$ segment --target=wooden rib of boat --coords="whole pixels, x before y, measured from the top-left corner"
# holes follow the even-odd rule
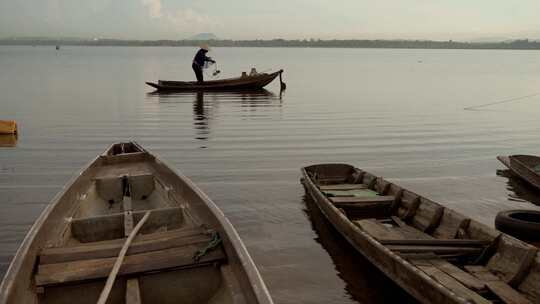
[[[540,303],[540,255],[537,248],[491,228],[384,179],[346,164],[320,164],[302,168],[302,182],[307,192],[328,220],[353,246],[384,273],[422,303]]]
[[[282,75],[283,69],[272,73],[260,73],[255,75],[217,80],[213,80],[201,82],[191,81],[187,82],[179,81],[173,81],[159,80],[158,83],[147,82],[145,83],[159,91],[230,91],[253,90],[260,89],[272,82],[276,77]]]
[[[521,178],[530,184],[540,190],[540,157],[532,155],[512,155],[510,156],[498,156],[497,159],[501,162],[513,172]]]
[[[187,178],[176,171],[134,142],[114,144],[95,159],[57,195],[31,228],[13,260],[0,287],[0,303],[96,303],[119,254],[127,247],[127,251],[106,303],[272,303],[271,298],[252,260],[234,228],[212,201]],[[132,234],[136,236],[130,246],[125,246]]]

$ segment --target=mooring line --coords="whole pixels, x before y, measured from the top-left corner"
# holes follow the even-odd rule
[[[494,102],[484,104],[473,106],[467,107],[463,109],[465,110],[471,110],[476,109],[482,107],[498,104],[506,103],[516,101],[527,99],[533,97],[538,96],[540,95],[540,91],[539,93],[536,93],[528,95],[517,97],[512,98]]]

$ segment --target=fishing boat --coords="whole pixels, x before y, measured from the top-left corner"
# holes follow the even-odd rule
[[[351,245],[386,275],[422,303],[540,303],[540,255],[537,248],[498,231],[382,178],[347,164],[319,164],[302,168],[302,181],[307,193],[328,220],[348,241]]]
[[[540,157],[532,155],[513,155],[509,156],[498,156],[497,159],[507,167],[514,173],[527,182],[538,189],[540,189]]]
[[[156,83],[148,82],[145,83],[159,91],[230,91],[253,90],[260,89],[272,82],[276,77],[280,76],[280,81],[282,84],[281,77],[283,70],[280,70],[272,73],[259,73],[252,75],[248,75],[240,77],[217,80],[213,80],[201,82],[191,81],[186,82],[182,81],[172,81],[160,80]]]
[[[134,142],[115,143],[90,163],[57,195],[31,228],[14,258],[0,287],[0,303],[262,303],[271,304],[272,300],[258,271],[234,228],[214,203],[188,179]]]

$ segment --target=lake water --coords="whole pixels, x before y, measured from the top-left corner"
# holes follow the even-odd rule
[[[534,192],[517,180],[495,174],[503,166],[494,158],[500,154],[538,154],[540,147],[540,61],[539,51],[352,49],[216,48],[210,53],[217,61],[223,77],[236,76],[254,66],[260,71],[283,68],[287,90],[280,95],[277,80],[259,93],[149,94],[152,90],[143,82],[164,79],[184,80],[194,78],[191,65],[194,48],[62,47],[58,52],[52,47],[1,47],[0,51],[0,119],[16,119],[20,126],[20,134],[14,147],[0,147],[0,275],[5,272],[10,260],[32,223],[51,199],[80,168],[113,142],[133,139],[165,159],[197,183],[227,215],[243,239],[277,303],[354,303],[415,302],[351,248],[321,217],[306,198],[299,180],[301,166],[322,162],[346,162],[390,179],[416,192],[492,226],[496,212],[511,208],[540,208],[517,197],[538,199]],[[524,98],[469,110],[463,108],[520,97]],[[13,139],[1,137],[0,145],[9,146]]]

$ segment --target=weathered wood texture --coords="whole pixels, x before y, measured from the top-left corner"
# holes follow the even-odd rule
[[[128,255],[160,250],[193,244],[202,243],[206,243],[210,241],[210,237],[199,228],[187,228],[189,229],[174,230],[146,235],[141,235],[137,236],[127,252]],[[42,249],[39,260],[41,264],[48,264],[82,260],[104,258],[117,256],[123,244],[124,239],[115,239],[117,240],[89,243],[77,246]]]
[[[531,304],[532,302],[527,299],[520,293],[514,289],[500,278],[492,273],[486,268],[482,266],[465,266],[465,269],[485,283],[487,288],[500,298],[504,303],[509,304]]]
[[[478,304],[487,304],[492,302],[487,300],[475,292],[471,290],[465,286],[457,280],[432,264],[431,262],[427,262],[422,260],[417,260],[419,261],[415,261],[415,266],[444,286],[457,294],[465,299],[469,299],[473,301]]]
[[[336,204],[353,203],[357,204],[368,203],[389,203],[393,202],[394,198],[393,196],[379,196],[375,197],[331,197],[329,198],[332,202]]]
[[[193,256],[202,246],[189,245],[180,247],[131,255],[127,256],[119,271],[119,275],[133,274],[179,267],[192,267],[202,264],[223,260],[225,256],[222,250],[218,248],[202,257],[198,263],[194,262]],[[58,284],[106,277],[111,270],[117,258],[104,258],[97,259],[40,265],[35,279],[36,285],[40,286],[54,284]]]
[[[333,164],[312,165],[302,169],[304,178],[303,183],[307,193],[313,198],[317,206],[333,225],[352,245],[390,278],[409,292],[422,303],[489,303],[497,297],[506,303],[520,303],[524,300],[540,303],[540,259],[537,250],[533,247],[510,237],[447,208],[367,172],[342,164],[333,172],[332,168]],[[342,183],[361,183],[376,191],[382,196],[394,196],[387,213],[374,215],[367,212],[361,213],[362,208],[371,204],[363,203],[335,203],[342,197],[327,197],[320,190],[320,180],[327,180],[330,176],[332,181],[324,182],[325,187],[339,188]],[[469,267],[481,267],[485,277],[481,277]],[[364,216],[351,216],[350,208],[354,205],[355,214]],[[313,172],[317,172],[317,179],[312,179]],[[344,198],[351,201],[357,198]]]

